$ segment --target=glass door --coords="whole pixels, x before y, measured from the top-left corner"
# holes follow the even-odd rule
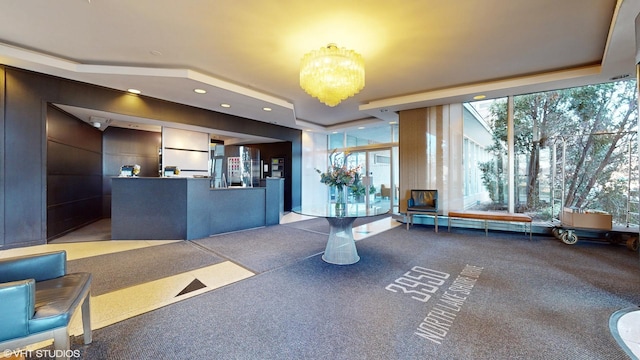
[[[350,154],[348,158],[348,166],[360,166],[360,171],[361,183],[350,188],[350,202],[355,203],[363,203],[369,207],[378,207],[393,210],[397,207],[398,189],[395,181],[392,181],[392,168],[393,162],[390,148],[380,149],[355,151]]]

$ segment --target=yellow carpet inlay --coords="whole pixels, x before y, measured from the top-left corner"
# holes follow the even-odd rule
[[[203,293],[245,279],[255,274],[229,261],[221,263],[168,277],[134,286],[118,290],[91,298],[91,329],[98,329],[115,323]],[[176,296],[181,291],[196,278],[207,287]],[[81,316],[74,316],[70,329],[70,335],[82,335]]]
[[[163,245],[184,240],[112,240],[108,241],[92,241],[72,243],[67,243],[47,244],[4,250],[0,251],[0,258],[5,258],[33,254],[37,254],[61,250],[67,250],[67,261],[95,256],[108,254],[125,251],[139,249],[154,246]]]

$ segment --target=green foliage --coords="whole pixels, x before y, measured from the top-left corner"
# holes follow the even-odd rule
[[[366,191],[366,188],[362,181],[358,180],[357,182],[350,186],[350,190],[354,196],[364,196]],[[374,194],[376,190],[375,186],[371,185],[370,185],[368,194]]]
[[[497,175],[496,167],[494,161],[488,161],[479,163],[479,167],[482,173],[481,177],[484,185],[488,192],[490,197],[493,202],[497,202],[498,200],[497,196],[500,179]]]
[[[526,184],[527,204],[516,204],[521,208],[542,213],[549,213],[548,202],[540,201],[540,187],[550,188],[554,184],[565,183],[563,205],[604,210],[615,215],[622,216],[620,209],[626,208],[626,197],[628,183],[619,179],[630,171],[638,176],[638,162],[629,163],[629,149],[637,155],[637,90],[635,81],[622,81],[518,96],[514,96],[514,149],[516,155],[522,155],[524,160],[516,170],[517,174],[516,184]],[[489,124],[492,130],[493,142],[488,150],[496,157],[507,156],[507,101],[495,101],[490,109],[491,117]],[[551,174],[542,172],[541,157],[542,152],[549,153],[555,143],[560,150],[565,147],[564,180],[558,177],[551,182]],[[497,201],[501,184],[505,181],[495,163],[483,163],[478,165],[482,173],[483,182],[493,201]],[[562,151],[557,152],[556,162],[561,163]],[[637,182],[632,185],[637,189]]]

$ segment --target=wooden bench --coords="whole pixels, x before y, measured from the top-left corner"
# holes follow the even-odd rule
[[[484,221],[485,227],[485,235],[488,236],[488,221],[511,222],[529,223],[530,240],[532,237],[532,218],[526,214],[518,213],[512,213],[480,211],[448,211],[448,229],[451,230],[451,220],[454,218],[479,220]]]

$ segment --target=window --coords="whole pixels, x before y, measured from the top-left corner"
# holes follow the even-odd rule
[[[491,109],[500,108],[507,102],[505,98],[464,104],[464,123],[463,160],[465,192],[465,208],[492,210],[506,209],[508,200],[506,176],[507,172],[506,143],[502,139],[503,132],[492,129],[502,129],[499,116]]]
[[[613,215],[613,222],[620,224],[638,224],[638,188],[637,89],[635,79],[545,92],[513,96],[513,109],[508,109],[506,99],[500,99],[484,102],[470,103],[469,116],[465,115],[465,145],[464,150],[465,168],[465,197],[472,197],[474,193],[475,170],[480,169],[484,191],[489,194],[490,202],[479,201],[484,209],[504,207],[509,200],[516,212],[526,212],[539,221],[549,221],[557,218],[563,207],[571,207],[586,211],[602,211]],[[506,164],[508,159],[507,126],[507,111],[513,111],[514,154],[512,154],[514,165],[513,189],[507,191]],[[478,125],[484,120],[492,140],[490,144],[478,140]],[[477,159],[483,148],[488,160]]]
[[[515,148],[517,156],[516,206],[523,212],[530,212],[540,219],[545,220],[556,218],[563,207],[571,207],[586,211],[602,211],[613,215],[613,223],[625,224],[627,202],[637,188],[637,161],[632,155],[637,153],[637,94],[635,81],[622,81],[518,96],[514,97],[514,114],[516,139]]]

